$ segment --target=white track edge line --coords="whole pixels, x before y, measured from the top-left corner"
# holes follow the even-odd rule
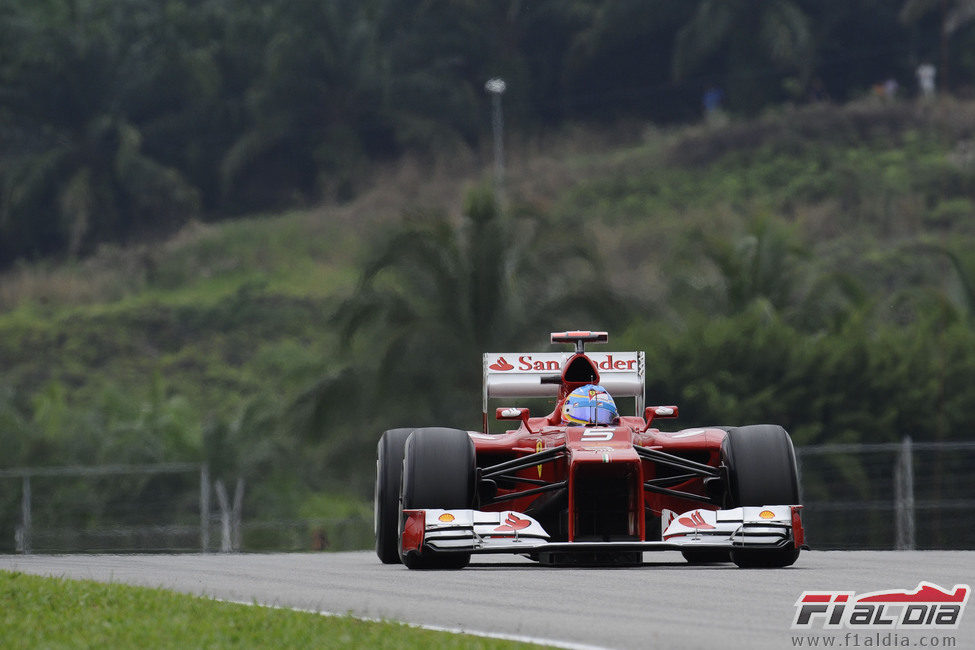
[[[388,619],[360,616],[354,614],[279,605],[272,605],[258,602],[237,600],[209,597],[213,601],[277,609],[282,609],[331,617],[346,617],[367,622],[404,624],[409,627],[433,631],[467,635],[563,648],[567,650],[609,650],[607,647],[531,636],[493,632],[428,624],[412,623]]]

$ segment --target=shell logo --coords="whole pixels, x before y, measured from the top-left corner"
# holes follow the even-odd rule
[[[772,519],[776,516],[775,515],[772,511],[768,510],[763,510],[763,511],[759,513],[759,517],[763,518],[764,519]]]
[[[438,518],[439,521],[445,523],[452,523],[455,519],[454,515],[447,513],[442,513]]]

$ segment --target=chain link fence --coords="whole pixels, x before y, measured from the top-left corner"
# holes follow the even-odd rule
[[[0,553],[273,551],[350,550],[373,547],[372,520],[358,515],[340,518],[264,520],[246,519],[244,482],[239,481],[228,490],[220,480],[211,482],[206,464],[174,463],[160,465],[0,469]],[[807,541],[813,549],[975,549],[975,454],[975,442],[915,443],[906,437],[901,443],[796,447]]]
[[[160,464],[17,468],[0,470],[0,553],[65,553],[200,552],[347,550],[370,548],[373,543],[372,519],[358,516],[336,518],[269,520],[246,520],[244,516],[245,484],[241,479],[228,486],[220,480],[211,481],[206,463],[168,463]]]
[[[117,465],[0,469],[0,552],[34,553],[81,552],[173,552],[198,551],[208,547],[211,515],[207,496],[211,490],[206,463],[165,463],[144,465]]]
[[[804,524],[810,546],[817,549],[975,549],[975,474],[971,469],[975,461],[975,442],[915,443],[908,437],[899,443],[852,445],[835,444],[797,448]]]

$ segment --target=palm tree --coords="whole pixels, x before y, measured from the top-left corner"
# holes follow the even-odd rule
[[[944,244],[930,241],[910,245],[905,247],[904,251],[915,251],[942,257],[948,262],[955,278],[955,287],[944,289],[944,296],[964,322],[975,322],[975,260],[971,255],[965,256],[960,255],[956,250]]]
[[[163,230],[192,216],[198,205],[197,191],[174,169],[145,152],[142,133],[126,112],[128,89],[151,61],[137,58],[134,13],[145,7],[134,0],[118,11],[109,10],[106,3],[71,3],[72,10],[43,14],[43,8],[23,4],[22,13],[4,37],[15,56],[0,69],[0,113],[5,123],[0,138],[0,265],[20,256],[64,252],[74,255],[88,251],[99,241],[119,239],[139,230]]]
[[[612,290],[600,279],[597,255],[583,238],[583,228],[554,228],[542,214],[528,210],[512,215],[500,211],[489,188],[478,188],[468,194],[463,215],[456,217],[436,212],[411,213],[378,244],[364,262],[358,289],[337,307],[333,320],[345,345],[344,357],[327,362],[327,369],[287,406],[283,427],[301,442],[300,464],[319,474],[327,466],[331,477],[365,489],[371,476],[367,463],[380,432],[395,426],[441,425],[475,429],[480,427],[481,354],[490,351],[539,349],[554,329],[609,326],[626,320]]]
[[[794,0],[701,0],[692,18],[678,32],[673,60],[673,73],[676,78],[682,78],[697,70],[706,62],[720,56],[726,60],[725,82],[732,104],[752,110],[778,91],[776,85],[760,78],[780,74],[784,71],[795,71],[803,87],[811,72],[814,44],[808,17]]]
[[[379,96],[373,51],[376,44],[373,23],[367,20],[359,3],[342,0],[324,3],[299,0],[287,3],[276,3],[270,8],[266,41],[255,45],[263,50],[262,70],[247,91],[248,126],[230,147],[221,163],[221,182],[225,205],[237,209],[286,203],[296,194],[311,195],[323,178],[335,178],[345,170],[353,169],[362,156],[363,146],[356,124],[371,119]]]
[[[485,77],[479,75],[476,86],[463,79],[467,62],[483,54],[476,40],[484,30],[475,20],[461,21],[471,10],[465,3],[440,4],[350,0],[297,0],[275,4],[269,16],[266,41],[258,46],[263,57],[258,74],[247,90],[248,125],[233,143],[221,163],[221,180],[226,203],[235,208],[252,206],[255,201],[270,204],[292,201],[294,195],[312,196],[322,192],[343,198],[355,192],[354,179],[367,157],[388,155],[407,147],[435,150],[442,145],[474,140],[477,110]],[[257,191],[265,192],[246,201],[239,196]]]
[[[413,214],[379,246],[365,265],[359,289],[339,309],[336,317],[358,360],[374,358],[378,395],[406,396],[423,404],[429,416],[460,422],[473,422],[480,389],[480,355],[487,351],[530,348],[542,342],[553,327],[598,327],[618,321],[621,312],[612,290],[599,278],[597,255],[582,239],[582,230],[551,228],[537,212],[514,216],[502,213],[489,190],[482,188],[469,193],[463,217],[456,221],[442,214]]]
[[[733,240],[717,237],[704,238],[704,253],[718,269],[723,285],[724,301],[729,314],[739,313],[756,300],[763,300],[774,309],[781,311],[793,306],[798,280],[797,259],[805,255],[805,251],[796,238],[794,231],[770,218],[755,218],[745,235]]]

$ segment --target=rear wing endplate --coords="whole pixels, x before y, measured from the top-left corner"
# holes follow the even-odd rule
[[[547,381],[543,383],[542,379],[560,375],[565,364],[576,353],[570,352],[548,353],[487,353],[483,355],[483,420],[487,431],[488,400],[492,398],[521,397],[558,397],[560,388],[560,381]],[[599,371],[600,383],[613,397],[635,397],[636,415],[642,415],[644,410],[645,376],[645,355],[643,351],[618,352],[588,352],[584,353]]]

